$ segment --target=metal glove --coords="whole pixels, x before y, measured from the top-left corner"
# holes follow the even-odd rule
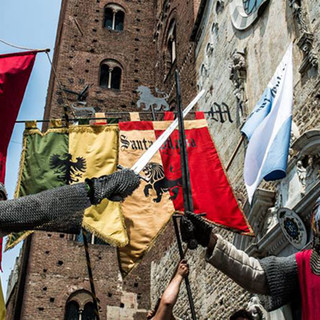
[[[125,169],[123,170],[114,172],[114,173],[96,178],[86,179],[86,183],[90,189],[88,193],[91,203],[95,205],[100,203],[104,198],[106,198],[112,201],[122,201],[128,196],[132,194],[134,190],[138,188],[140,184],[140,180],[139,176],[129,169]]]
[[[195,233],[195,229],[193,224],[186,216],[182,216],[180,221],[180,225],[182,241],[186,242],[189,249],[193,250],[197,248],[198,244],[194,234]]]
[[[210,237],[213,227],[200,216],[189,211],[187,216],[189,221],[193,224],[193,235],[194,237],[201,246],[206,247],[207,247],[209,243]]]

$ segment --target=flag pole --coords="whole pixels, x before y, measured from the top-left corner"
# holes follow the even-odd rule
[[[173,215],[172,217],[174,226],[175,233],[177,241],[179,254],[180,256],[180,260],[184,259],[185,253],[188,250],[184,251],[183,252],[182,244],[181,240],[178,226],[177,221],[178,216],[177,215]],[[196,320],[196,316],[195,311],[190,284],[188,277],[187,275],[184,279],[185,279],[185,283],[189,302],[192,316],[192,320]],[[151,106],[152,116],[153,121],[155,121],[156,117],[153,106]],[[179,95],[180,93],[180,85],[179,87]]]
[[[191,190],[190,177],[187,154],[185,134],[183,118],[181,104],[181,98],[180,79],[178,71],[175,71],[176,89],[177,112],[179,123],[179,141],[180,147],[181,169],[182,176],[183,196],[185,214],[187,217],[187,211],[193,212],[193,203]],[[188,275],[185,279],[185,283],[189,302],[192,318],[193,320],[197,319],[190,285]],[[184,253],[182,249],[182,245],[178,225],[175,217],[173,217],[175,232],[181,261],[184,257]],[[188,245],[189,248],[193,249],[197,246],[196,242],[192,239],[190,239]]]

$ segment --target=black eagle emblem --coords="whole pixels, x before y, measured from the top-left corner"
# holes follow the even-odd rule
[[[66,184],[70,184],[79,181],[82,175],[86,169],[86,163],[85,159],[81,157],[77,157],[75,163],[72,159],[72,154],[67,153],[62,156],[55,154],[50,157],[50,168],[56,173],[60,175],[57,175],[58,180],[65,182]]]

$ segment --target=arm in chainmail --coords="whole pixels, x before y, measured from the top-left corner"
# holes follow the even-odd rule
[[[28,230],[40,230],[75,233],[80,231],[84,210],[91,205],[87,193],[87,189],[84,182],[72,185],[60,187],[16,199],[4,201],[0,201],[0,231],[7,234],[13,232],[18,232]]]
[[[271,311],[276,309],[296,299],[300,292],[299,285],[297,266],[295,255],[292,255],[288,257],[278,257],[272,256],[261,259],[260,263],[265,272],[267,278],[268,286],[270,290],[270,295],[266,296],[260,296],[260,300],[267,311]]]

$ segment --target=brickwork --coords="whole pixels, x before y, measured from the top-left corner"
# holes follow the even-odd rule
[[[190,273],[189,278],[197,315],[197,319],[205,320],[224,320],[239,307],[245,307],[249,298],[249,294],[209,264],[205,262],[205,250],[200,247],[196,251],[187,251],[186,258],[190,266]],[[168,235],[173,233],[173,227],[171,223],[159,238],[155,246],[159,252],[164,253],[160,259],[154,256],[151,266],[151,288],[152,306],[156,303],[158,297],[162,294],[168,283],[176,267],[179,260],[178,248],[175,240],[170,244],[171,239],[167,239]],[[191,319],[191,315],[185,287],[183,283],[180,293],[174,312],[178,317],[184,319]],[[232,234],[226,231],[220,231],[224,238],[231,240]],[[232,295],[229,294],[232,289]]]
[[[169,0],[164,1],[158,1],[157,12],[156,28],[154,36],[154,40],[156,44],[156,62],[155,66],[156,76],[155,85],[163,91],[169,94],[169,104],[175,107],[176,100],[175,77],[175,70],[179,70],[180,76],[182,103],[185,105],[191,101],[196,95],[196,78],[194,66],[194,43],[190,42],[190,38],[199,4],[199,1]],[[168,30],[172,21],[176,22],[176,53],[177,57],[175,63],[170,63],[170,59],[167,48],[168,34]]]
[[[302,73],[298,72],[303,59],[303,54],[297,45],[300,36],[298,25],[288,1],[271,1],[257,21],[245,31],[238,31],[232,26],[229,9],[230,1],[207,1],[195,43],[189,41],[200,5],[206,2],[201,0],[116,1],[125,11],[124,32],[116,32],[102,28],[104,7],[110,2],[103,0],[87,2],[81,0],[63,0],[54,61],[55,69],[59,79],[66,88],[80,92],[86,84],[90,84],[87,106],[95,107],[96,111],[125,110],[136,110],[137,95],[135,91],[139,84],[147,86],[155,92],[156,88],[168,94],[170,106],[175,107],[175,68],[180,72],[183,105],[187,104],[196,94],[197,89],[206,89],[206,95],[199,104],[199,110],[208,111],[216,104],[228,106],[231,117],[222,121],[217,118],[208,120],[210,130],[223,164],[227,166],[241,138],[240,129],[245,120],[245,116],[238,118],[237,89],[230,78],[233,54],[238,51],[245,57],[244,100],[248,113],[252,110],[273,74],[290,40],[294,42],[294,100],[293,119],[301,134],[311,129],[319,128],[320,81],[316,67]],[[101,307],[101,319],[116,319],[137,320],[144,319],[146,310],[153,305],[167,285],[179,259],[173,228],[171,222],[137,269],[122,282],[119,272],[115,248],[103,246],[89,246],[97,293]],[[22,319],[62,319],[68,297],[77,290],[90,289],[87,273],[83,246],[58,234],[38,233],[33,237],[22,310]],[[227,319],[234,310],[247,306],[250,295],[221,273],[205,262],[205,251],[199,248],[186,254],[191,268],[190,281],[198,320],[212,320]],[[44,118],[58,118],[63,114],[62,108],[65,103],[75,102],[75,95],[61,91],[56,78],[52,73]],[[240,147],[228,169],[229,179],[241,206],[245,208],[246,194],[243,179],[243,164],[246,146],[245,141]],[[99,65],[104,59],[115,59],[123,69],[121,91],[99,88]],[[316,0],[311,0],[302,4],[302,9],[307,19],[310,32],[314,32],[313,51],[320,57],[320,35],[314,31],[319,29],[319,7]],[[181,319],[191,319],[186,292],[183,284],[175,312]],[[168,36],[173,20],[176,27],[176,58],[173,63],[169,59]],[[263,182],[260,187],[270,190],[276,190],[279,184]],[[220,229],[221,234],[230,241],[234,241],[234,234]],[[245,244],[256,243],[257,239],[253,238]],[[258,225],[253,225],[259,230],[265,230]],[[259,239],[266,234],[259,234]]]
[[[59,83],[64,87],[75,92],[80,92],[86,85],[90,85],[87,101],[87,106],[93,106],[97,112],[136,110],[135,104],[138,97],[135,91],[139,85],[143,85],[154,88],[154,54],[155,46],[152,40],[152,35],[154,24],[154,6],[153,1],[142,1],[138,0],[130,1],[120,0],[116,3],[124,9],[125,15],[123,31],[114,31],[103,28],[104,14],[104,7],[111,1],[103,0],[99,1],[63,0],[61,18],[56,44],[56,53],[54,59],[55,69],[59,82],[52,72],[49,87],[44,118],[60,118],[63,114],[63,105],[75,102],[77,96],[61,91]],[[114,59],[121,65],[123,71],[120,90],[100,88],[99,84],[100,63],[106,59]]]
[[[30,251],[21,319],[39,320],[48,319],[63,319],[67,301],[71,294],[79,290],[86,290],[90,293],[90,286],[83,244],[69,240],[67,235],[55,233],[38,233],[33,236]],[[116,249],[110,246],[96,245],[90,245],[89,249],[92,268],[97,296],[100,302],[100,319],[123,319],[140,320],[145,319],[145,313],[149,305],[149,268],[147,264],[141,264],[138,271],[134,272],[123,281],[119,272]]]
[[[217,1],[207,1],[196,39],[196,68],[198,89],[206,89],[206,96],[199,102],[199,110],[208,111],[215,103],[220,104],[224,103],[229,107],[232,121],[224,117],[224,122],[217,117],[208,120],[211,133],[223,164],[227,166],[236,147],[241,138],[240,128],[245,119],[240,120],[240,124],[236,122],[237,102],[235,88],[230,76],[233,55],[235,51],[243,52],[245,56],[246,72],[244,87],[246,107],[250,113],[267,85],[291,40],[293,41],[294,87],[294,96],[293,119],[301,134],[312,129],[319,129],[319,75],[316,68],[311,68],[304,73],[299,72],[303,57],[300,49],[297,45],[300,35],[297,31],[298,27],[288,1],[270,2],[256,23],[246,31],[238,31],[232,26],[229,8],[230,2],[222,1],[224,7],[217,10]],[[198,319],[227,319],[234,310],[247,307],[250,295],[221,273],[205,263],[203,250],[199,249],[194,252],[188,252],[187,257],[191,267],[190,278]],[[154,301],[164,288],[168,280],[166,273],[172,274],[178,256],[176,246],[174,242],[159,261],[155,261],[152,265],[151,277],[152,281],[151,292]],[[245,207],[246,195],[243,178],[243,164],[247,142],[241,144],[228,170],[229,179],[241,206]],[[320,21],[317,17],[319,9],[314,0],[303,3],[302,9],[306,20],[310,22],[310,31],[314,33],[313,51],[319,58],[320,48],[319,36],[315,31],[319,26]],[[184,319],[191,319],[184,286],[175,309],[176,314]],[[266,236],[265,229],[261,224],[265,224],[264,219],[260,224],[252,223],[258,233],[257,237],[245,242],[247,246]],[[277,182],[270,183],[262,182],[260,188],[276,191],[279,186]],[[220,233],[227,239],[234,242],[234,235],[226,231]],[[286,319],[282,316],[273,315],[273,319]],[[289,248],[288,252],[294,252],[293,248]],[[282,188],[289,188],[284,184]],[[240,239],[237,235],[236,242]]]

